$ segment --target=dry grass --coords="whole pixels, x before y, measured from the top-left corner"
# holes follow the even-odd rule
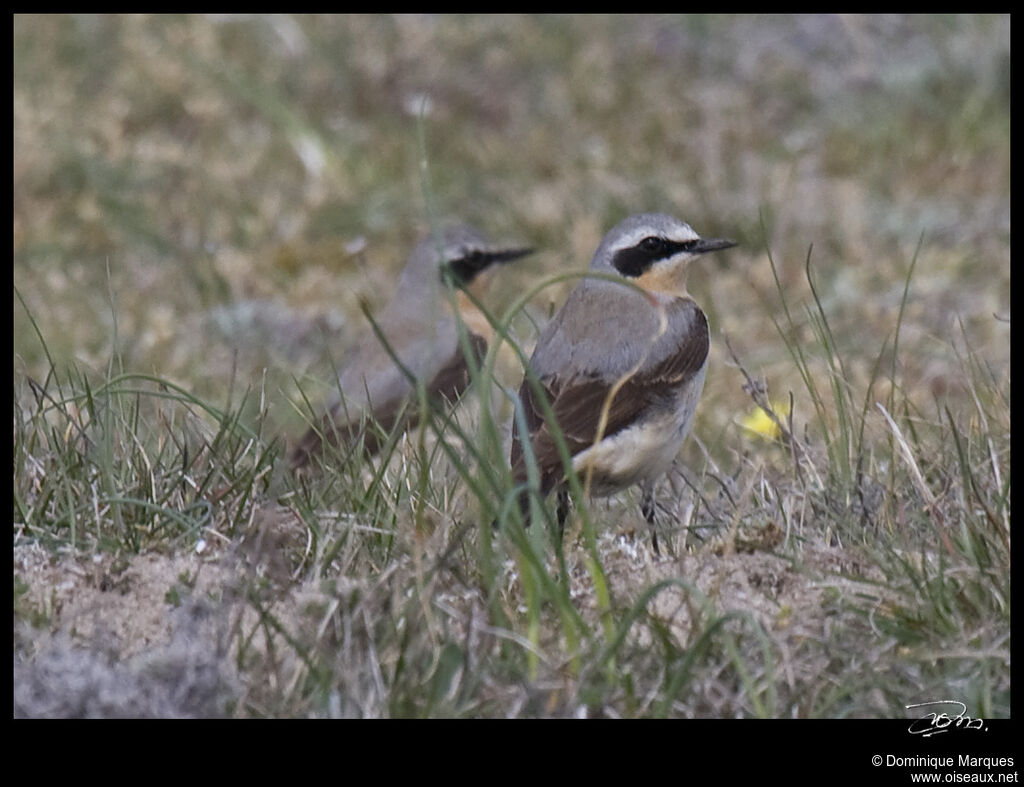
[[[953,695],[981,717],[1009,715],[1009,21],[1007,17],[99,17],[15,16],[15,355],[14,360],[15,710],[18,715],[515,716],[904,716],[903,705]],[[315,407],[331,392],[330,373],[362,325],[359,302],[380,306],[408,249],[433,216],[456,215],[542,252],[505,273],[487,302],[496,316],[545,276],[583,269],[604,230],[626,214],[650,209],[679,214],[702,234],[736,238],[741,247],[693,272],[689,285],[712,322],[712,364],[683,469],[660,486],[669,555],[653,559],[631,493],[587,507],[558,558],[543,527],[493,537],[485,526],[499,505],[510,407],[469,403],[453,426],[407,433],[387,461],[297,480],[281,461],[281,437],[302,429],[305,395]],[[512,337],[526,350],[572,283],[555,281],[510,319]],[[762,401],[789,405],[779,440],[741,426]],[[522,369],[506,346],[494,366],[500,383],[517,385]]]

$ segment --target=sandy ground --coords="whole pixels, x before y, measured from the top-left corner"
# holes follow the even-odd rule
[[[266,543],[183,555],[143,554],[130,559],[53,557],[36,545],[15,547],[15,571],[23,591],[15,603],[37,611],[38,627],[19,622],[15,632],[15,716],[153,717],[202,717],[232,715],[255,681],[298,682],[303,669],[292,652],[264,630],[245,589],[255,577],[275,589],[267,606],[289,631],[309,631],[319,625],[310,609],[323,609],[338,588],[325,596],[323,582],[293,581],[278,560],[280,544],[271,539]],[[607,532],[598,537],[603,564],[614,599],[629,604],[661,580],[673,580],[650,599],[646,610],[681,642],[691,642],[692,619],[712,610],[719,614],[737,610],[756,619],[782,656],[778,674],[785,680],[812,667],[802,655],[799,666],[785,663],[805,640],[820,641],[827,637],[830,614],[822,597],[878,591],[842,576],[871,574],[842,550],[805,550],[801,567],[768,551],[782,536],[768,527],[763,542],[702,547],[696,554],[654,556],[645,533]],[[486,631],[486,615],[479,595],[443,581],[432,589],[435,608],[458,628],[464,620]],[[598,605],[591,576],[584,567],[582,547],[568,551],[572,599],[585,618],[597,621]],[[273,657],[275,668],[238,669],[239,638],[256,652]],[[651,633],[648,625],[630,630],[641,648]],[[507,586],[517,585],[513,563],[509,560]],[[344,715],[362,715],[358,702]],[[387,566],[382,575],[404,567]]]

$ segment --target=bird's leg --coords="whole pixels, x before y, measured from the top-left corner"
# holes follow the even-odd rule
[[[531,495],[529,491],[524,489],[518,497],[518,502],[522,518],[524,528],[529,528],[531,521]]]
[[[655,554],[660,556],[660,552],[655,525],[656,504],[654,497],[654,482],[647,481],[642,483],[641,512],[650,527],[652,536],[652,544]]]
[[[567,487],[561,486],[557,493],[557,505],[556,514],[560,541],[564,536],[565,523],[568,517],[570,506],[570,499]]]
[[[529,528],[531,521],[531,513],[530,494],[528,490],[524,489],[516,497],[516,504],[520,511],[524,528]],[[493,531],[497,531],[499,527],[499,518],[495,517],[492,521],[490,526]]]

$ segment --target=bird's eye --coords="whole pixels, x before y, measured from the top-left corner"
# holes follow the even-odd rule
[[[664,247],[664,242],[662,238],[652,236],[643,239],[639,245],[645,251],[653,254],[662,251]]]

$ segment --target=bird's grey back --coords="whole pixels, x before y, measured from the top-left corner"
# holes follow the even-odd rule
[[[483,233],[466,223],[441,227],[437,234],[429,233],[413,249],[400,276],[392,299],[374,318],[381,332],[404,369],[399,367],[379,339],[369,328],[361,337],[358,345],[339,372],[338,382],[346,407],[352,408],[352,416],[369,404],[379,407],[409,394],[414,386],[406,372],[427,384],[452,360],[458,349],[458,329],[444,300],[453,296],[441,280],[441,264],[476,250],[494,248]],[[331,407],[339,406],[341,397],[335,394]]]
[[[542,333],[531,360],[531,367],[539,377],[599,374],[605,377],[617,377],[628,372],[642,361],[644,365],[655,364],[674,354],[691,333],[694,325],[705,320],[702,312],[691,299],[659,299],[657,303],[625,282],[592,280],[574,289],[563,308]]]
[[[359,346],[339,373],[338,383],[347,405],[365,406],[371,403],[376,407],[409,394],[414,388],[406,372],[428,384],[453,357],[457,349],[458,336],[456,324],[447,313],[439,313],[433,322],[418,320],[397,321],[381,319],[378,324],[391,349],[390,354],[375,334],[365,336]],[[396,364],[391,352],[397,358],[403,368]],[[340,401],[336,395],[334,405]]]

